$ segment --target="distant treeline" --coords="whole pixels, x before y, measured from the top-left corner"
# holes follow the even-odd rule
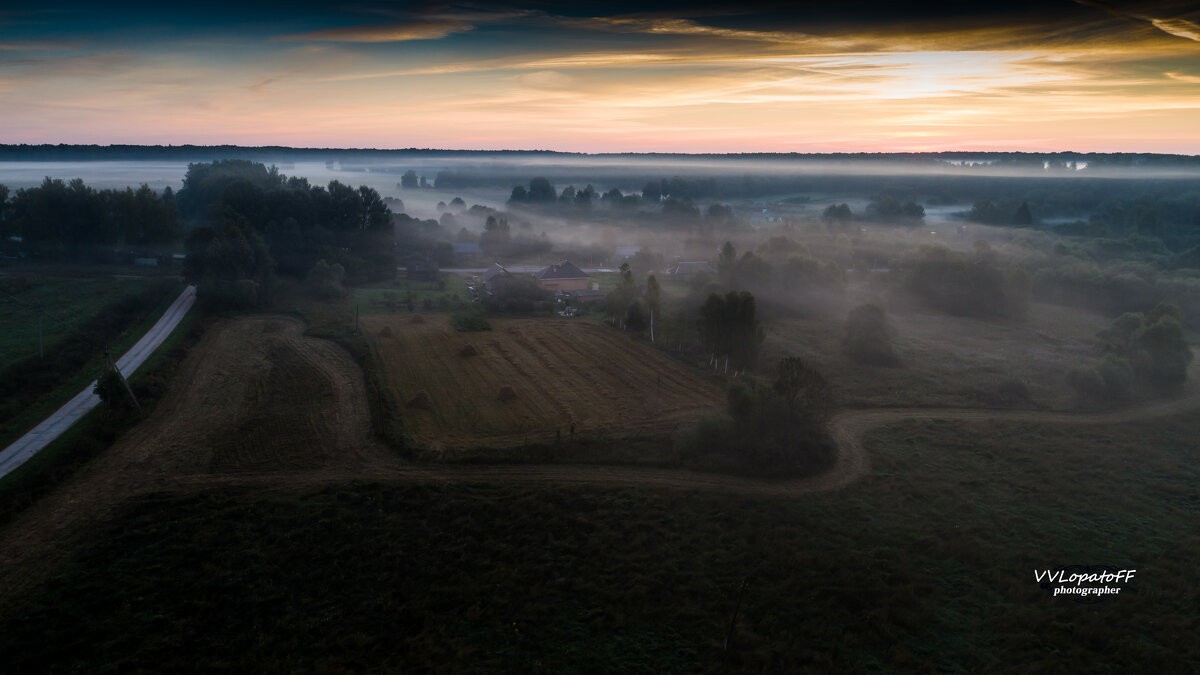
[[[1200,155],[1140,153],[1018,152],[978,152],[956,151],[912,153],[668,153],[578,153],[543,150],[466,150],[423,148],[388,149],[366,148],[311,148],[279,146],[195,145],[146,145],[0,144],[0,161],[33,161],[46,160],[69,161],[108,161],[170,158],[195,160],[246,159],[265,161],[280,157],[294,158],[317,157],[322,159],[357,158],[386,159],[416,156],[431,157],[476,158],[534,156],[544,159],[574,159],[581,158],[647,160],[715,160],[746,161],[781,160],[851,162],[906,162],[935,164],[945,162],[983,162],[998,166],[1041,168],[1046,163],[1056,164],[1085,163],[1090,167],[1200,168]]]
[[[152,256],[167,253],[182,236],[183,227],[173,194],[169,188],[161,195],[144,184],[138,188],[94,190],[79,179],[68,181],[46,178],[40,186],[18,190],[10,196],[8,188],[0,184],[0,250],[10,255],[21,254],[58,262],[116,262],[132,256]]]

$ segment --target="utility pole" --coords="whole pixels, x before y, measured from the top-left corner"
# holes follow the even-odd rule
[[[105,358],[108,365],[117,375],[123,386],[138,412],[142,412],[142,408],[134,395],[125,378],[121,373],[111,358],[108,345],[106,343],[105,350]]]

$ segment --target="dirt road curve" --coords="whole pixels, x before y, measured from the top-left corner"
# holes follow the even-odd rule
[[[491,482],[570,485],[647,486],[771,496],[789,496],[844,488],[869,472],[870,462],[861,440],[870,428],[910,420],[1008,421],[1060,424],[1107,424],[1169,416],[1200,408],[1200,388],[1193,385],[1185,397],[1121,411],[1090,413],[964,409],[863,409],[842,411],[832,418],[829,428],[839,450],[834,467],[821,475],[795,480],[758,480],[670,469],[577,465],[417,465],[404,462],[372,439],[362,373],[344,351],[329,342],[304,336],[302,323],[292,317],[268,316],[228,320],[213,327],[193,352],[177,381],[188,385],[174,387],[152,416],[66,483],[0,530],[0,605],[57,567],[70,552],[68,544],[87,526],[130,497],[150,492],[207,490],[223,486],[245,486],[268,492],[295,492],[350,480],[389,481]]]

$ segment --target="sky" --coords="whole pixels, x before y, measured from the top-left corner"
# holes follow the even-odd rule
[[[221,144],[317,147],[559,150],[574,152],[823,152],[1008,151],[1149,152],[1200,154],[1200,2],[1122,2],[1115,0],[967,2],[601,2],[496,4],[389,2],[269,4],[219,1],[197,4],[17,2],[0,8],[0,143]]]

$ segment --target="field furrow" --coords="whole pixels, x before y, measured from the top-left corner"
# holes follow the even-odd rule
[[[696,376],[652,348],[614,330],[589,322],[552,319],[495,319],[491,333],[456,333],[444,318],[432,318],[420,324],[404,317],[372,316],[363,320],[380,353],[390,388],[403,406],[405,429],[424,447],[440,450],[514,446],[532,442],[546,442],[574,431],[589,436],[668,431],[678,423],[694,420],[707,411],[722,408],[724,397],[718,387]]]

